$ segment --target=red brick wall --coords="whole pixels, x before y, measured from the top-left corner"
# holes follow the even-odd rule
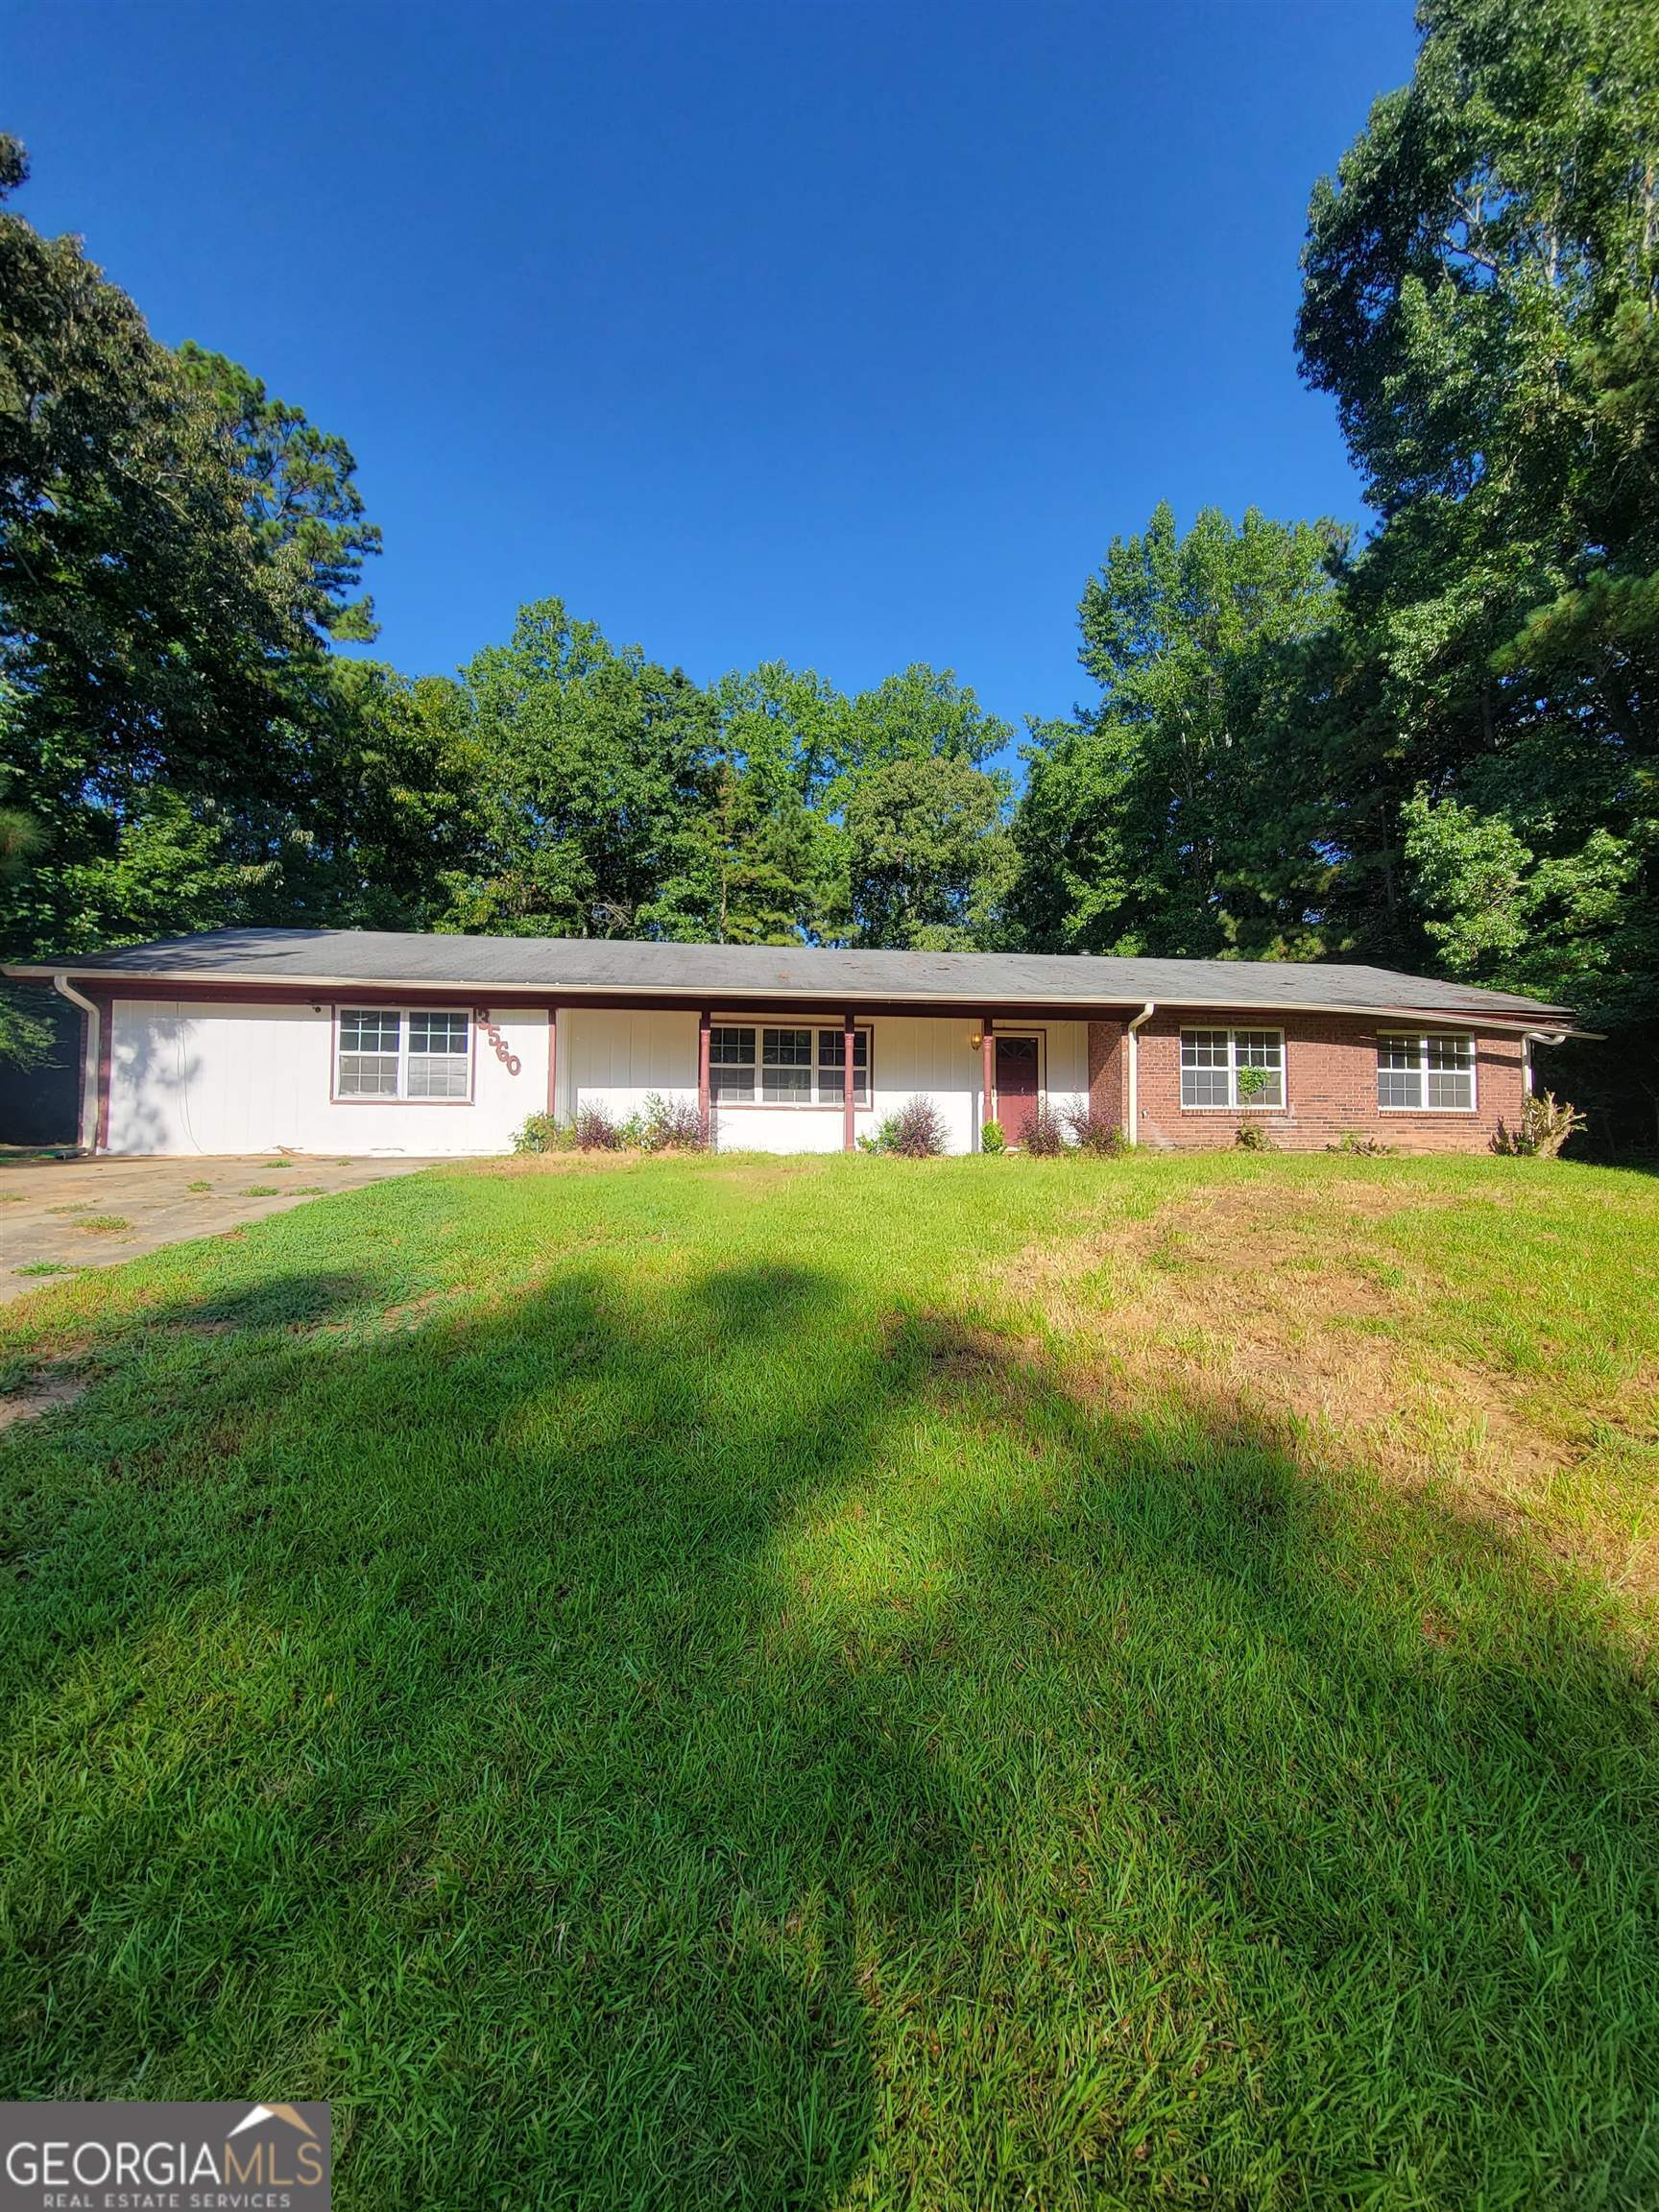
[[[1091,1114],[1121,1127],[1124,1111],[1123,1088],[1124,1072],[1123,1042],[1125,1026],[1121,1022],[1101,1021],[1088,1023],[1088,1080]]]
[[[1376,1051],[1379,1030],[1426,1026],[1351,1017],[1253,1017],[1220,1010],[1153,1016],[1140,1030],[1138,1142],[1162,1150],[1230,1146],[1241,1119],[1260,1123],[1272,1145],[1282,1149],[1318,1150],[1346,1132],[1377,1137],[1401,1152],[1484,1151],[1500,1118],[1514,1127],[1521,1114],[1524,1085],[1522,1040],[1513,1036],[1476,1039],[1476,1111],[1470,1115],[1378,1109]],[[1286,1103],[1283,1109],[1184,1109],[1180,1102],[1179,1037],[1182,1027],[1280,1027],[1285,1034]],[[1090,1093],[1119,1096],[1125,1054],[1121,1023],[1090,1024]],[[1106,1067],[1113,1060],[1120,1072],[1114,1078]]]

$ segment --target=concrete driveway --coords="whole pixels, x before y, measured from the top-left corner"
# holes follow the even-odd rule
[[[0,1303],[29,1293],[58,1274],[83,1267],[113,1265],[176,1241],[218,1233],[302,1204],[307,1197],[341,1191],[440,1163],[424,1159],[390,1158],[350,1160],[287,1155],[60,1159],[0,1154]]]

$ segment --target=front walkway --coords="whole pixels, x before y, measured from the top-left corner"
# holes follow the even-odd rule
[[[307,1197],[340,1191],[437,1164],[426,1159],[272,1155],[60,1159],[0,1154],[0,1303],[27,1294],[53,1278],[82,1267],[113,1265],[175,1241],[219,1233],[301,1204]]]

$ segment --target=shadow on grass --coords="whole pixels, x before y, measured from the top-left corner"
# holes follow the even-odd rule
[[[789,1264],[722,1267],[650,1298],[596,1262],[509,1306],[381,1326],[360,1277],[278,1276],[228,1303],[153,1310],[82,1406],[0,1455],[11,1513],[4,1687],[15,1771],[2,1829],[5,2095],[330,2096],[344,2202],[834,2205],[874,2170],[873,2198],[919,2204],[1114,2201],[1153,2182],[1166,2201],[1629,2202],[1654,2179],[1654,1719],[1646,1685],[1580,1586],[1544,1580],[1490,1528],[1305,1474],[1275,1437],[1189,1395],[1139,1424],[1112,1420],[992,1330],[877,1308],[830,1270]]]

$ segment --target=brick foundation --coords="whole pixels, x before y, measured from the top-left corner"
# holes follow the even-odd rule
[[[1484,1152],[1501,1118],[1513,1128],[1520,1118],[1524,1094],[1524,1045],[1518,1036],[1476,1038],[1476,1108],[1472,1114],[1381,1110],[1377,1104],[1377,1045],[1379,1030],[1434,1027],[1432,1023],[1391,1022],[1358,1017],[1267,1017],[1190,1010],[1152,1017],[1139,1032],[1139,1115],[1135,1140],[1154,1149],[1204,1149],[1230,1146],[1241,1119],[1261,1124],[1271,1145],[1285,1150],[1319,1150],[1347,1132],[1379,1139],[1401,1152]],[[1188,1109],[1180,1103],[1180,1033],[1183,1027],[1280,1027],[1285,1035],[1286,1106],[1278,1109]],[[1116,1021],[1089,1024],[1089,1078],[1092,1103],[1121,1118],[1126,1071],[1125,1025]]]

